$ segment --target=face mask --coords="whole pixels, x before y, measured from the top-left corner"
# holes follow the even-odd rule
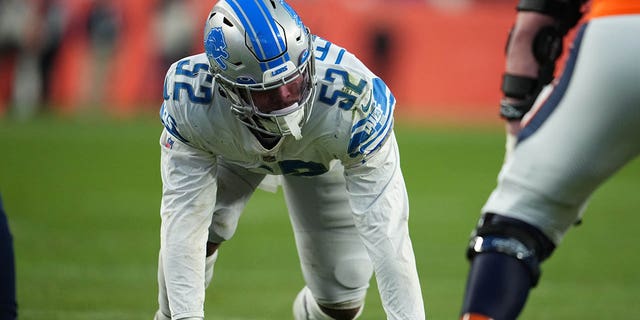
[[[274,112],[271,113],[272,117],[266,118],[258,117],[258,123],[267,131],[276,133],[279,132],[289,132],[297,140],[302,138],[300,125],[305,117],[305,112],[304,108],[299,108],[297,104],[291,106],[286,109],[298,109],[285,115],[278,115]],[[283,109],[279,111],[286,114],[285,109]]]

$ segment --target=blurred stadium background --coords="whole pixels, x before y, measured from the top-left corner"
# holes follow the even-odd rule
[[[202,26],[213,2],[192,0],[1,0],[0,5],[0,113],[13,113],[16,117],[29,117],[45,107],[57,112],[69,113],[98,108],[117,114],[128,114],[157,109],[165,71],[171,63],[182,57],[202,51]],[[498,98],[505,38],[511,24],[515,1],[499,0],[371,0],[349,1],[327,0],[294,0],[290,2],[313,32],[347,48],[358,56],[387,82],[402,105],[398,112],[405,114],[429,112],[430,116],[496,120],[494,104]]]
[[[160,187],[157,140],[161,127],[157,117],[165,68],[180,57],[201,51],[201,25],[213,2],[198,0],[0,0],[0,136],[3,142],[0,154],[0,187],[14,237],[20,319],[150,319],[156,307],[156,264],[158,240]],[[397,129],[412,208],[411,229],[429,319],[456,319],[468,266],[464,256],[466,242],[479,210],[494,184],[503,157],[503,131],[495,105],[498,100],[505,38],[512,21],[516,0],[289,0],[313,32],[351,50],[385,79],[397,97]],[[583,226],[573,230],[552,259],[543,266],[544,282],[535,290],[522,319],[617,319],[640,313],[636,229],[638,225],[640,165],[637,160],[604,185],[592,199]],[[206,311],[210,319],[289,319],[292,299],[303,284],[282,196],[258,191],[249,204],[235,238],[222,247],[214,282],[208,293]],[[384,317],[373,281],[363,319],[378,320]]]

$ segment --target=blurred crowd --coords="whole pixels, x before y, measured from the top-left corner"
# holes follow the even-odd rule
[[[82,108],[88,109],[105,107],[111,110],[129,110],[133,108],[156,108],[161,93],[164,74],[167,67],[178,58],[201,51],[201,25],[214,1],[187,0],[0,0],[0,102],[0,116],[9,114],[16,117],[26,118],[43,111],[53,109],[72,112]],[[480,0],[361,0],[342,5],[361,7],[398,3],[450,10],[460,9]],[[373,59],[380,62],[380,73],[386,73],[385,66],[392,55],[393,38],[383,28],[371,29]],[[290,0],[292,6],[313,4],[334,5],[334,0]],[[485,2],[515,2],[504,0],[481,0]],[[317,17],[309,17],[305,21],[312,21]]]
[[[0,115],[9,113],[18,117],[28,117],[49,107],[72,105],[66,108],[76,108],[76,105],[93,106],[111,103],[118,104],[118,90],[115,82],[122,82],[115,73],[127,63],[130,73],[145,73],[149,87],[161,88],[163,73],[172,61],[194,52],[195,38],[200,29],[199,19],[193,18],[201,11],[194,0],[151,0],[139,1],[109,0],[0,0]],[[153,53],[145,55],[153,61],[143,66],[138,66],[135,59],[128,59],[126,54],[119,51],[141,51],[140,46],[153,43],[153,48],[143,49]],[[152,96],[136,84],[138,97],[133,99],[143,102]],[[138,45],[132,46],[132,40]]]

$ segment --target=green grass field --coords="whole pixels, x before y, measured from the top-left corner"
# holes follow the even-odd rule
[[[16,255],[19,309],[21,320],[57,319],[126,320],[151,319],[156,307],[156,262],[159,245],[159,205],[161,188],[158,164],[160,123],[153,117],[120,121],[43,118],[26,122],[0,121],[0,187],[14,237]],[[463,256],[468,236],[475,223],[481,206],[495,184],[503,153],[503,135],[501,126],[419,126],[398,122],[397,132],[411,203],[411,232],[429,319],[457,319],[468,265]],[[533,293],[521,319],[629,319],[640,313],[640,287],[638,227],[640,223],[640,161],[635,161],[603,186],[593,197],[582,226],[571,231],[563,244],[543,267],[543,280]],[[289,319],[292,300],[303,284],[282,195],[258,191],[250,202],[235,237],[222,247],[213,284],[208,291],[206,307],[207,319],[239,320],[260,319]],[[376,288],[373,282],[362,319],[375,320],[384,319]]]

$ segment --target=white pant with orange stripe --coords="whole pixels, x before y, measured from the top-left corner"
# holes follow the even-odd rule
[[[640,152],[640,43],[640,15],[625,15],[593,18],[578,35],[566,68],[550,96],[530,118],[518,138],[518,144],[502,168],[498,185],[483,208],[483,213],[489,212],[519,219],[539,228],[555,243],[559,244],[567,231],[580,217],[591,194],[620,168],[637,157]]]

